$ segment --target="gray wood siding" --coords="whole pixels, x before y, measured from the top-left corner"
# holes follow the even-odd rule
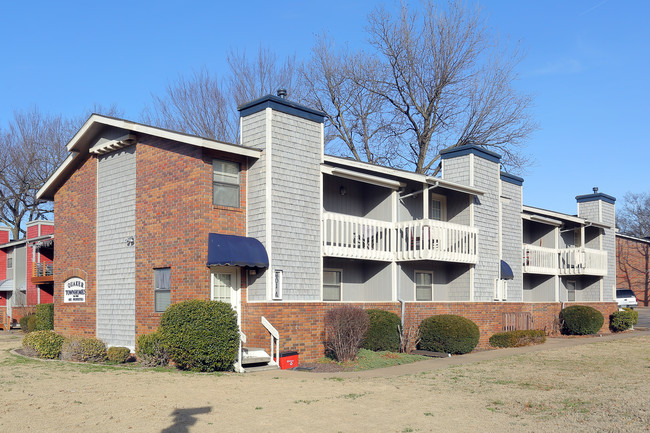
[[[502,195],[501,203],[502,221],[502,233],[501,237],[502,255],[502,259],[510,265],[514,275],[514,279],[508,281],[507,292],[507,301],[521,302],[523,300],[522,259],[522,220],[521,216],[522,206],[522,187],[505,181],[501,181]]]
[[[135,349],[135,246],[126,244],[125,239],[135,235],[136,160],[135,156],[136,146],[131,146],[99,157],[97,173],[97,258],[97,337],[110,346],[123,346]]]
[[[248,170],[247,177],[247,236],[259,239],[266,248],[266,192],[265,188],[266,182],[266,152],[262,152],[260,158],[252,163]],[[246,146],[265,150],[266,142],[265,112],[261,111],[246,117],[242,119],[242,143]],[[260,301],[266,299],[266,285],[265,272],[259,272],[254,276],[248,276],[248,285],[247,296],[249,301]]]
[[[537,275],[528,274],[523,277],[523,302],[550,302],[554,301],[555,285],[555,276]]]
[[[341,300],[345,302],[370,302],[391,301],[392,294],[391,279],[391,271],[390,264],[379,262],[330,258],[324,258],[323,265],[323,269],[338,269],[342,271],[342,296]]]
[[[272,118],[272,143],[273,147],[271,155],[272,179],[272,268],[283,270],[283,299],[295,301],[320,300],[321,264],[320,214],[321,178],[320,166],[321,154],[321,124],[283,113],[274,111]]]

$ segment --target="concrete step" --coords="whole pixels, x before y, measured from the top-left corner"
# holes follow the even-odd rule
[[[271,363],[272,359],[267,353],[264,349],[260,348],[244,347],[242,350],[242,365],[245,366],[253,364],[266,364]]]

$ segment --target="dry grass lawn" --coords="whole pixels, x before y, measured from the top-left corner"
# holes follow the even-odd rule
[[[498,432],[641,432],[650,430],[650,335],[511,356],[499,359],[437,369],[430,368],[439,360],[429,360],[413,364],[409,373],[397,375],[393,369],[375,370],[374,377],[357,373],[321,374],[287,371],[273,371],[242,375],[232,374],[199,374],[28,360],[9,354],[10,349],[19,347],[21,334],[0,333],[0,431],[71,432],[299,432],[427,432],[431,431]]]

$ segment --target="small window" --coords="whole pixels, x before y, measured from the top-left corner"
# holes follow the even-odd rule
[[[431,194],[429,201],[429,219],[439,221],[446,221],[446,197],[442,195],[436,194]]]
[[[416,301],[432,301],[433,285],[433,272],[421,272],[415,271]]]
[[[323,275],[323,301],[341,301],[341,293],[342,271],[338,270],[324,270]]]
[[[213,204],[223,206],[236,207],[240,207],[240,168],[238,163],[214,159],[213,162]]]
[[[7,269],[12,269],[13,265],[13,259],[12,257],[8,257],[7,260]]]
[[[575,302],[576,298],[576,282],[574,281],[568,281],[567,284],[567,301],[570,302]]]
[[[155,312],[164,312],[171,302],[171,268],[160,268],[158,269],[154,269],[154,296]]]

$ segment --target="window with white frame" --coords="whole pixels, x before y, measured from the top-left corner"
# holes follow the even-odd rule
[[[416,301],[432,301],[433,289],[433,272],[427,271],[415,271],[415,297]]]
[[[213,162],[213,204],[217,205],[233,207],[240,207],[240,168],[239,163],[215,159]]]
[[[446,221],[446,197],[442,195],[436,194],[431,194],[429,201],[429,219],[440,221]]]
[[[7,263],[6,261],[7,266],[6,267],[8,271],[12,269],[13,267],[13,251],[11,252],[9,252],[7,256]]]
[[[323,274],[323,301],[341,301],[342,276],[342,271],[333,269],[324,269]]]
[[[154,270],[154,312],[164,312],[171,302],[171,268],[158,268]]]
[[[576,298],[576,282],[574,281],[567,281],[567,301],[570,302],[575,302]]]

